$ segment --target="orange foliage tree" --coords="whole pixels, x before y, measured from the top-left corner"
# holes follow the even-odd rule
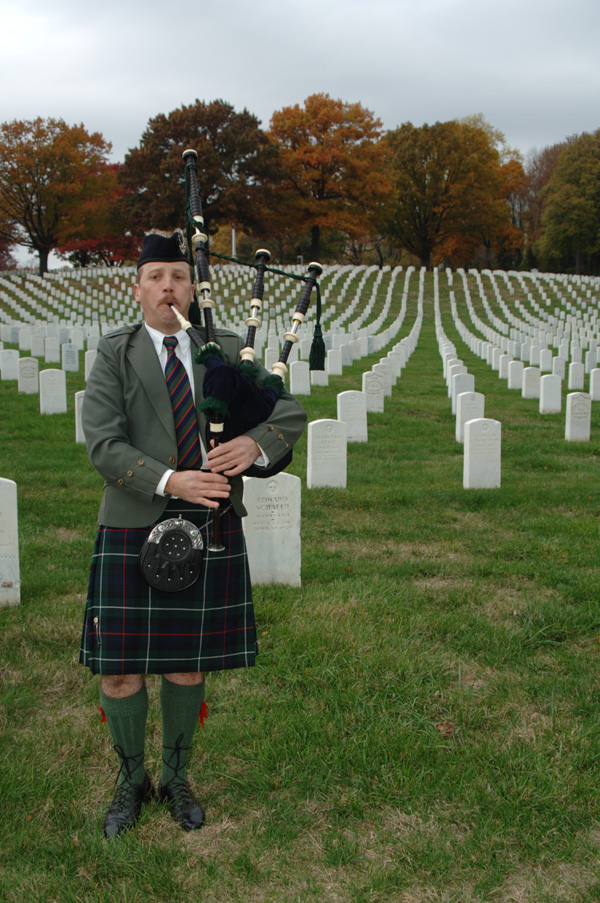
[[[57,253],[76,265],[103,264],[107,266],[115,266],[137,257],[140,245],[139,236],[133,236],[128,229],[128,223],[122,203],[127,191],[120,185],[118,175],[122,164],[115,163],[101,165],[94,179],[90,179],[86,196],[81,198],[79,203],[63,217],[59,229]]]
[[[382,209],[389,200],[392,184],[386,169],[387,146],[382,140],[381,121],[359,103],[346,103],[331,98],[326,94],[314,94],[306,99],[303,107],[297,104],[273,113],[268,134],[279,147],[279,188],[274,222],[292,232],[302,233],[308,224],[311,237],[311,259],[320,258],[322,230],[336,230],[357,241],[368,235],[382,217]]]
[[[522,173],[522,166],[514,153],[503,149],[505,161],[498,145],[503,141],[501,134],[490,128],[480,116],[417,127],[408,122],[387,134],[392,156],[391,165],[396,188],[396,204],[388,225],[388,234],[404,248],[417,256],[423,266],[430,267],[436,262],[447,261],[455,265],[466,265],[482,245],[490,256],[492,246],[499,246],[503,242],[514,245],[518,238],[516,224],[512,223],[511,195]]]
[[[59,242],[60,229],[64,220],[88,194],[90,185],[106,160],[111,147],[99,133],[88,133],[82,125],[69,126],[63,120],[38,118],[30,121],[13,121],[0,125],[0,230],[0,237],[36,252],[39,257],[39,271],[42,276],[47,271],[49,253]]]

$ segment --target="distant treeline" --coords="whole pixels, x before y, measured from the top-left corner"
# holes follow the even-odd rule
[[[54,118],[0,124],[0,269],[15,266],[11,250],[20,245],[38,254],[40,273],[46,272],[51,250],[74,265],[120,265],[135,260],[144,232],[180,228],[185,220],[182,152],[189,147],[196,149],[205,222],[212,248],[227,252],[232,228],[236,228],[238,254],[249,257],[257,244],[266,245],[281,264],[298,258],[355,263],[409,263],[427,266],[518,268],[596,274],[600,268],[600,131],[573,136],[523,158],[481,115],[416,127],[409,122],[387,132],[374,114],[361,105],[317,94],[273,114],[268,130],[263,130],[257,117],[222,100],[195,103],[151,118],[136,147],[130,150],[122,163],[109,163],[110,144],[102,135]]]

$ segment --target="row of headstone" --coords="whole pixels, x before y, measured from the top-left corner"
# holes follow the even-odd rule
[[[34,366],[39,368],[39,359],[35,356],[21,357],[17,349],[1,349],[0,354],[0,379],[5,380],[19,380],[19,366],[21,361],[28,362],[28,366]],[[46,357],[45,362],[50,363],[60,363],[62,369],[66,372],[79,372],[79,350],[75,344],[65,344],[60,347],[60,354],[58,348],[56,355],[50,355]],[[97,353],[95,349],[85,352],[85,372],[87,377]]]
[[[573,320],[566,327],[559,317],[551,317],[530,298],[538,317],[527,314],[522,304],[516,300],[515,305],[519,312],[524,313],[527,322],[520,321],[513,313],[503,299],[492,274],[487,271],[495,291],[497,304],[501,307],[506,319],[502,321],[493,314],[485,296],[481,276],[477,271],[473,271],[488,321],[484,322],[475,313],[465,272],[458,271],[462,276],[465,299],[470,318],[475,328],[485,336],[485,341],[477,339],[456,317],[454,292],[450,293],[451,305],[457,326],[463,338],[475,353],[479,353],[474,344],[493,347],[494,356],[507,352],[510,359],[519,359],[522,363],[538,367],[543,372],[556,372],[556,359],[547,344],[556,344],[563,369],[568,360],[577,365],[569,373],[569,389],[583,389],[581,373],[587,374],[597,367],[599,338],[597,312],[593,316],[594,329],[577,327],[577,321],[569,315],[568,319]],[[564,318],[564,311],[555,310],[555,314],[560,314]],[[584,320],[589,320],[589,314],[583,314]],[[522,281],[522,275],[517,273],[517,278]],[[451,286],[452,279],[449,273],[448,279]],[[494,361],[494,369],[499,369]],[[571,342],[568,334],[572,334]]]
[[[566,360],[556,357],[547,361],[547,369],[552,369],[552,373],[543,374],[541,367],[526,367],[522,360],[510,360],[508,354],[500,348],[478,340],[464,327],[457,315],[455,304],[450,304],[455,323],[464,340],[498,371],[500,378],[507,379],[508,388],[520,390],[523,398],[539,399],[539,413],[560,413],[562,409],[562,380],[565,375]],[[595,367],[589,371],[590,383],[590,393],[570,392],[567,396],[567,407],[565,425],[565,441],[589,441],[591,430],[591,401],[600,398],[600,368]],[[571,362],[568,371],[568,389],[584,388],[585,368],[582,362]],[[464,426],[463,411],[456,423],[456,437],[459,442]],[[436,306],[436,319],[440,335],[445,339],[440,323],[439,307]],[[480,404],[476,397],[477,393],[472,393],[470,401],[475,407]],[[462,379],[451,370],[451,376],[446,378],[453,381]],[[448,358],[454,349],[446,340]],[[461,362],[449,360],[448,367]],[[444,343],[439,338],[440,350]],[[468,395],[464,401],[469,404]]]
[[[485,396],[475,391],[474,376],[469,373],[462,360],[458,358],[454,344],[447,338],[442,324],[438,282],[434,279],[434,310],[438,348],[442,358],[443,370],[452,411],[455,416],[455,439],[463,444],[463,489],[490,489],[499,488],[501,484],[501,425],[499,421],[484,417]]]

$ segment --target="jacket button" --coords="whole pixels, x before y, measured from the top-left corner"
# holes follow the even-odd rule
[[[125,483],[124,482],[122,479],[118,479],[117,482],[118,485],[121,486]]]
[[[282,434],[280,434],[282,433],[278,434],[278,438],[279,440],[283,440],[284,438]]]
[[[171,456],[169,458],[169,463],[171,464],[175,464],[176,460],[175,457]]]
[[[143,459],[139,459],[141,460],[138,460],[138,465],[143,466],[145,463]]]
[[[127,470],[127,476],[132,477],[133,475],[133,471],[129,470],[128,472]]]

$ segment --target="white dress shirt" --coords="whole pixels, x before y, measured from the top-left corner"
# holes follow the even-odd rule
[[[180,330],[172,335],[179,341],[174,351],[185,367],[189,380],[192,393],[195,399],[195,391],[192,364],[194,350],[189,336],[184,330]],[[165,372],[168,353],[163,343],[164,334],[144,323],[145,327],[149,334],[160,362],[163,372]],[[165,486],[174,470],[168,468],[161,478],[156,490],[156,494],[165,497]],[[200,432],[199,437],[202,454],[202,468],[208,468],[209,464],[204,443]],[[254,464],[265,467],[269,465],[269,459],[260,448],[261,453]]]

